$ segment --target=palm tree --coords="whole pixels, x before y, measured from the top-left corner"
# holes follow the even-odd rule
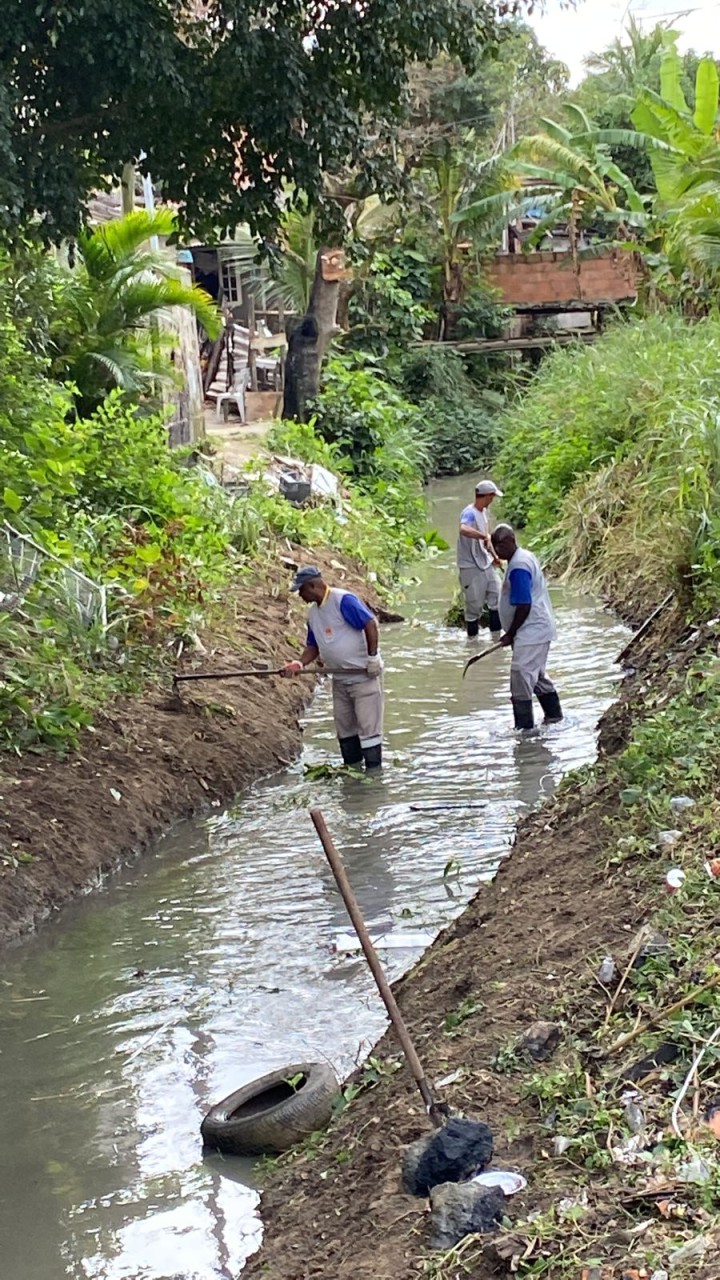
[[[168,238],[175,230],[175,216],[170,210],[161,210],[151,215],[141,210],[92,230],[84,229],[77,240],[78,267],[63,281],[61,313],[53,334],[55,350],[53,369],[55,376],[76,386],[81,410],[93,409],[114,387],[135,395],[148,388],[163,375],[158,338],[152,339],[152,328],[175,307],[189,307],[211,337],[220,332],[220,318],[214,302],[201,288],[183,283],[171,252],[150,249],[149,243],[153,237]]]
[[[590,55],[585,61],[586,68],[592,73],[607,76],[615,92],[634,97],[638,90],[648,85],[657,71],[657,64],[667,38],[667,27],[659,23],[649,32],[644,31],[631,14],[625,33],[626,39],[616,38],[609,47],[600,53]]]

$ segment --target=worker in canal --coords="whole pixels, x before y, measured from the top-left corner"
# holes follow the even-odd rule
[[[295,676],[319,657],[332,676],[334,721],[344,764],[351,766],[364,763],[367,770],[382,767],[383,706],[382,659],[379,653],[378,621],[363,602],[351,592],[327,586],[318,568],[306,566],[298,571],[290,587],[309,606],[306,645],[299,659],[287,662],[281,673],[286,676]]]
[[[473,639],[478,636],[483,607],[488,606],[490,632],[494,640],[499,639],[501,628],[499,605],[500,582],[496,570],[498,562],[494,554],[489,532],[487,512],[494,499],[502,496],[502,492],[491,480],[482,480],[476,485],[474,502],[462,510],[457,544],[457,564],[460,583],[463,594],[465,622],[468,638]]]
[[[504,630],[500,644],[512,647],[510,682],[512,704],[516,730],[530,730],[534,728],[533,695],[537,697],[548,724],[560,722],[563,717],[559,696],[546,671],[550,645],[557,635],[547,584],[538,560],[531,552],[519,547],[513,528],[507,524],[499,524],[492,534],[492,546],[498,559],[506,562],[506,571],[500,595],[500,616]]]

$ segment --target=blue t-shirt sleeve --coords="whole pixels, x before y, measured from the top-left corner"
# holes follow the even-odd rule
[[[516,568],[510,571],[510,605],[515,606],[532,604],[532,576],[529,570]]]
[[[353,593],[347,593],[341,598],[340,607],[342,617],[348,625],[358,630],[363,630],[367,623],[373,619],[373,614]]]
[[[318,648],[317,642],[312,629],[308,626],[307,630],[306,645],[310,647]]]
[[[460,525],[467,525],[477,529],[477,526],[474,514],[475,509],[474,506],[467,506],[462,512],[460,518]]]

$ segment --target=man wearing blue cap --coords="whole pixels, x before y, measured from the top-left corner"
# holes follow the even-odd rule
[[[303,668],[319,658],[332,676],[334,720],[343,760],[349,766],[365,763],[366,769],[380,768],[382,763],[383,698],[382,678],[383,663],[378,651],[379,638],[377,621],[372,613],[358,597],[351,592],[327,586],[317,568],[307,566],[298,570],[291,587],[309,607],[306,645],[299,659],[285,663],[282,674],[288,676],[298,675]]]

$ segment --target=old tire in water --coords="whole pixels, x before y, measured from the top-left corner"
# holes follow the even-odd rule
[[[265,1075],[234,1092],[211,1109],[202,1121],[201,1132],[205,1146],[225,1153],[251,1155],[279,1154],[305,1139],[314,1131],[324,1128],[330,1120],[334,1100],[339,1091],[339,1084],[333,1070],[325,1063],[293,1064]]]

